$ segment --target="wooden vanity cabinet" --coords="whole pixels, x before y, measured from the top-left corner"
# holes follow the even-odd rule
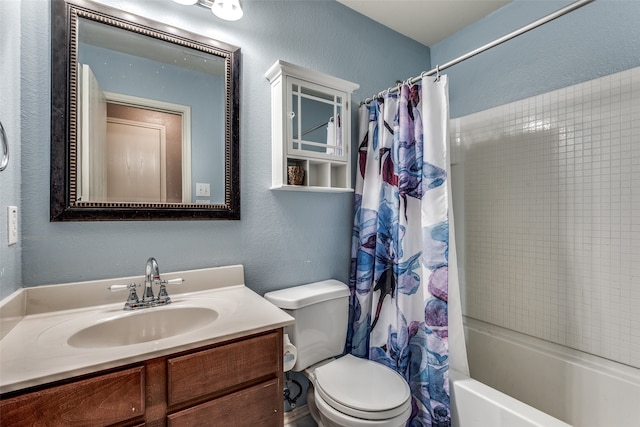
[[[112,425],[128,421],[143,416],[145,412],[145,384],[144,365],[125,369],[30,392],[0,401],[0,425],[16,427],[25,426],[89,426]],[[133,422],[127,425],[140,424]]]
[[[222,346],[167,359],[167,379],[168,427],[174,427],[210,425],[215,426],[251,427],[256,426],[283,426],[282,330],[278,332],[229,343]]]
[[[16,395],[13,393],[0,401],[0,424],[14,427],[39,425],[56,426],[147,426],[151,427],[214,426],[246,427],[261,426],[283,426],[283,405],[282,328],[268,332],[144,361],[139,364],[86,377]]]

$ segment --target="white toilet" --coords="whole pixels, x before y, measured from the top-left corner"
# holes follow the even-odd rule
[[[297,320],[285,330],[297,351],[297,360],[292,371],[302,371],[311,382],[306,398],[311,414],[320,427],[370,427],[403,427],[412,412],[410,388],[402,376],[393,370],[379,363],[349,355],[335,358],[343,353],[347,333],[349,290],[345,284],[335,280],[328,280],[267,293],[264,298],[287,312]]]

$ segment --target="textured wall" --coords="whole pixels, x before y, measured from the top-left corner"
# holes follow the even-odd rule
[[[277,60],[281,59],[361,84],[354,96],[354,107],[361,100],[392,84],[429,68],[429,49],[391,31],[333,1],[243,1],[245,17],[237,22],[223,22],[203,8],[181,6],[170,1],[131,1],[103,0],[108,4],[242,47],[241,104],[241,156],[242,220],[236,221],[49,223],[49,10],[45,1],[25,0],[29,17],[22,31],[30,38],[23,50],[23,78],[31,84],[23,86],[23,147],[23,165],[22,182],[24,230],[22,269],[24,286],[140,274],[148,256],[156,256],[162,272],[239,263],[244,264],[247,284],[259,293],[274,289],[327,278],[348,279],[353,194],[271,192],[270,87],[263,73]],[[388,55],[392,60],[380,61],[382,54]]]
[[[20,56],[20,21],[21,11],[19,2],[0,2],[0,27],[2,36],[0,38],[0,51],[2,55],[0,62],[0,118],[9,140],[10,162],[5,170],[0,173],[0,300],[20,288],[21,280],[21,242],[12,246],[7,246],[7,206],[20,206],[20,171],[21,167],[20,142],[20,73],[21,69]],[[0,147],[0,156],[2,152]]]

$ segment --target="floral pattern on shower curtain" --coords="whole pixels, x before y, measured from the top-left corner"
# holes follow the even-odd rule
[[[352,240],[350,324],[346,350],[357,356],[374,360],[392,368],[404,376],[410,386],[412,395],[412,414],[406,426],[450,426],[450,404],[448,380],[448,244],[449,234],[446,162],[448,119],[448,92],[446,75],[437,80],[424,78],[421,85],[403,85],[398,94],[388,94],[360,108],[358,165],[356,181],[355,210]]]

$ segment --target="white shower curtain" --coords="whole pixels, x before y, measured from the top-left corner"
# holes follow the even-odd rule
[[[450,425],[450,411],[448,373],[451,363],[449,355],[451,350],[462,353],[455,360],[457,370],[467,371],[459,302],[449,176],[448,141],[448,84],[446,75],[436,80],[432,77],[425,77],[420,85],[403,85],[397,94],[389,94],[360,108],[359,144],[352,251],[350,326],[347,347],[351,353],[383,363],[403,375],[411,387],[413,411],[407,425],[441,427]]]

